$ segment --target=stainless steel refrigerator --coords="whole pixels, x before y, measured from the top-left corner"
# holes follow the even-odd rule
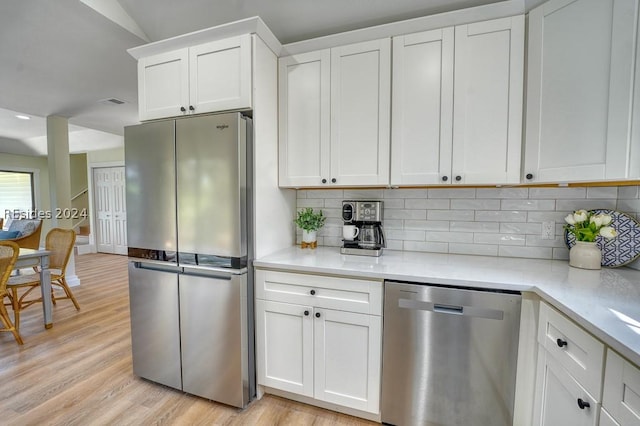
[[[252,276],[248,269],[251,259],[251,137],[252,133],[251,120],[237,112],[153,122],[125,128],[125,161],[128,216],[129,276],[133,370],[137,376],[199,396],[238,407],[245,407],[255,394],[255,385]]]

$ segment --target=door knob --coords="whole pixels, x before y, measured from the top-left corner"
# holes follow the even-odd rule
[[[186,110],[184,106],[183,106],[181,107],[180,108],[181,113],[182,112],[186,112]]]
[[[313,295],[317,294],[316,293],[316,291],[312,289],[311,291],[310,289],[310,294]]]
[[[561,348],[566,346],[568,345],[567,341],[566,341],[562,339],[558,338],[556,341],[557,345]]]
[[[305,310],[304,313],[305,316],[308,316],[309,315],[309,311],[307,310]]]
[[[448,176],[442,176],[442,181],[446,182],[447,180],[448,182]]]
[[[527,180],[529,180],[533,179],[533,174],[529,173],[527,174],[525,175],[527,176],[525,176]]]
[[[321,316],[322,315],[318,312],[315,314],[316,318],[320,318]]]

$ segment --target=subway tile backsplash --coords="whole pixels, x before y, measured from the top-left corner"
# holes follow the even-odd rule
[[[388,250],[399,250],[545,259],[568,259],[568,251],[564,243],[563,218],[573,210],[603,208],[620,210],[640,220],[640,186],[626,186],[622,187],[526,188],[464,188],[329,190],[297,190],[297,208],[310,207],[323,210],[328,219],[318,234],[318,244],[328,246],[341,246],[341,202],[345,199],[368,199],[385,201],[384,224]],[[555,237],[550,240],[541,238],[542,221],[555,221]],[[640,270],[640,259],[629,266]],[[302,235],[298,229],[298,243]]]

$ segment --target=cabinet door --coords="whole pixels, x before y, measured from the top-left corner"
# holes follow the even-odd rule
[[[251,108],[251,70],[251,34],[215,41],[189,48],[189,76],[190,107],[195,108],[191,111],[195,113]]]
[[[140,121],[166,117],[177,116],[183,114],[189,104],[189,77],[188,48],[142,58],[138,61],[138,71],[139,117]],[[186,108],[182,112],[181,108]]]
[[[453,78],[454,28],[446,28],[393,38],[393,64],[391,180],[391,185],[411,185],[445,183],[451,183],[451,161],[453,113]]]
[[[622,426],[635,426],[640,425],[640,369],[625,360],[616,353],[609,349],[607,353],[607,361],[605,371],[603,405]]]
[[[533,176],[529,181],[567,181],[626,178],[629,172],[631,103],[634,62],[634,47],[638,16],[638,0],[551,0],[531,11],[529,15],[529,42],[527,104],[527,119],[524,174]]]
[[[534,411],[534,426],[593,426],[597,425],[599,405],[558,362],[540,346],[538,360],[536,390],[536,401]]]
[[[389,180],[390,118],[390,38],[339,47],[331,49],[331,183],[339,185],[387,185]]]
[[[279,186],[291,187],[319,186],[330,181],[330,171],[330,49],[312,52],[281,58],[279,64]]]
[[[258,384],[306,396],[313,397],[313,331],[312,308],[303,306],[256,299],[256,345],[257,379]]]
[[[599,426],[620,426],[620,424],[613,419],[603,407],[600,412],[600,419]]]
[[[373,413],[379,413],[380,378],[381,374],[381,317],[332,310],[314,309],[315,376],[315,398],[321,400]]]
[[[480,184],[519,183],[520,179],[524,41],[524,15],[458,26],[455,29],[455,57],[453,151],[452,169],[453,183]]]

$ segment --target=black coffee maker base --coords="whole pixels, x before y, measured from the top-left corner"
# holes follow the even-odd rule
[[[342,254],[355,255],[359,255],[377,257],[381,256],[383,249],[381,248],[376,249],[356,248],[340,247],[340,253]]]

